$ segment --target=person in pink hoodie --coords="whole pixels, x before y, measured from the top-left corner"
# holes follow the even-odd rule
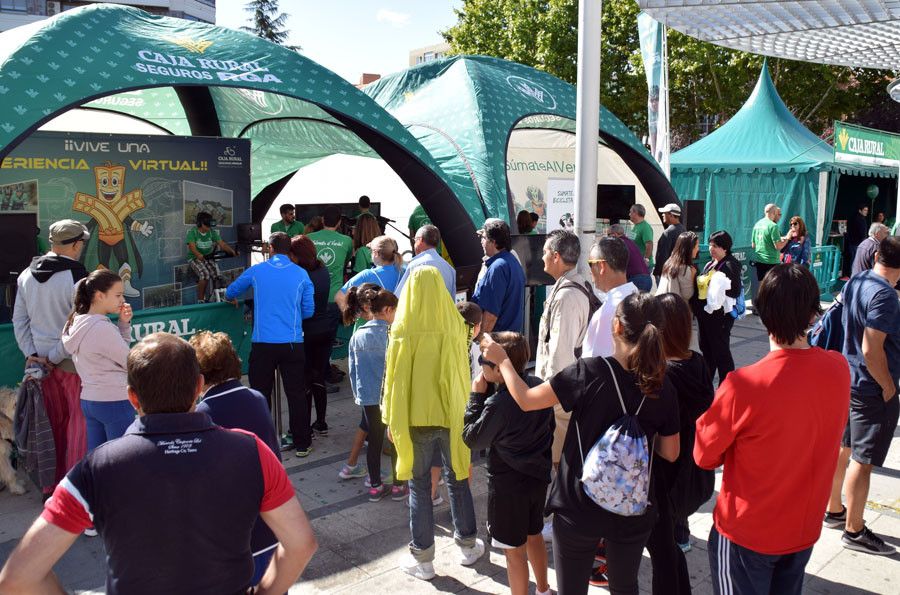
[[[73,308],[63,332],[63,345],[72,356],[77,371],[82,380],[81,407],[86,420],[88,452],[108,441],[122,436],[135,418],[135,411],[128,399],[126,362],[129,351],[130,323],[133,313],[130,305],[125,302],[123,280],[116,274],[104,268],[93,272],[76,285]],[[107,315],[118,314],[118,325],[114,324]]]

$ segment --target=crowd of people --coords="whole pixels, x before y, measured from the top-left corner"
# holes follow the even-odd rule
[[[289,204],[268,239],[269,258],[243,272],[225,291],[230,301],[253,289],[253,328],[247,388],[241,382],[241,363],[227,335],[200,331],[187,342],[166,333],[152,334],[128,350],[130,313],[119,276],[104,269],[88,274],[76,260],[88,232],[75,220],[50,226],[51,250],[20,276],[15,316],[17,341],[39,377],[56,446],[57,465],[45,508],[0,572],[0,591],[13,593],[60,587],[50,569],[81,532],[99,532],[108,549],[108,592],[286,592],[316,550],[315,537],[279,460],[284,449],[309,457],[315,436],[327,434],[326,408],[331,349],[339,325],[353,326],[348,351],[350,388],[361,419],[340,479],[364,479],[369,501],[406,501],[409,508],[409,557],[402,570],[421,581],[435,578],[434,510],[439,482],[446,483],[459,564],[474,565],[485,552],[476,518],[485,518],[490,545],[504,553],[511,593],[528,593],[530,568],[538,595],[549,594],[547,541],[551,542],[557,589],[563,595],[586,593],[589,585],[607,586],[612,593],[636,593],[643,550],[650,551],[654,593],[691,593],[685,553],[692,547],[688,518],[714,495],[715,469],[724,467],[707,548],[715,592],[800,593],[807,561],[823,527],[843,528],[842,544],[856,551],[888,556],[896,551],[864,525],[864,509],[872,468],[883,464],[897,423],[900,370],[900,240],[873,224],[869,244],[860,242],[860,268],[843,289],[838,309],[821,316],[818,285],[809,270],[809,239],[803,220],[795,216],[786,235],[779,234],[780,208],[770,204],[751,235],[759,287],[752,307],[769,336],[770,352],[755,364],[736,370],[729,343],[732,326],[746,311],[740,265],[726,230],[707,237],[711,261],[697,270],[700,236],[684,229],[677,203],[658,209],[667,226],[656,247],[641,205],[631,208],[632,234],[614,224],[586,255],[590,281],[577,271],[583,253],[579,238],[567,230],[550,231],[542,249],[543,270],[553,278],[541,315],[533,361],[523,330],[525,273],[511,250],[511,228],[501,219],[487,219],[478,231],[485,259],[470,301],[457,303],[455,270],[441,254],[441,232],[423,217],[411,223],[413,258],[404,268],[400,250],[362,200],[352,237],[342,234],[339,208],[327,207],[315,232],[297,222]],[[470,485],[474,453],[487,451],[488,510],[476,511]],[[271,413],[277,371],[288,403],[288,437],[277,435]],[[187,503],[201,501],[207,514],[197,515]],[[699,352],[691,349],[695,319]]]

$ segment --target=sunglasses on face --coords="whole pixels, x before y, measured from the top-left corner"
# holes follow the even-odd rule
[[[492,369],[496,369],[496,364],[495,364],[484,357],[483,355],[479,355],[478,360],[478,364],[481,366],[487,366]]]

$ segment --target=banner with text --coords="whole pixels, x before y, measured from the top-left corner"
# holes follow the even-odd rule
[[[834,122],[834,155],[836,161],[849,162],[865,165],[900,167],[900,135],[840,122]]]
[[[89,271],[103,266],[116,272],[126,281],[126,297],[135,309],[175,306],[194,303],[196,279],[188,264],[186,238],[200,211],[210,212],[223,241],[233,243],[236,239],[236,224],[250,222],[250,141],[242,139],[45,132],[36,132],[0,162],[0,214],[32,211],[36,214],[41,236],[46,240],[50,223],[65,218],[80,220],[92,233],[81,255]],[[218,262],[227,283],[239,274],[249,260],[244,256]]]

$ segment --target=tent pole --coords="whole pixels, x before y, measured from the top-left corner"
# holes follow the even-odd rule
[[[576,133],[576,172],[574,192],[574,214],[575,232],[579,237],[582,248],[579,270],[588,273],[587,260],[590,248],[594,241],[596,225],[598,150],[599,136],[601,37],[602,0],[579,0],[577,76]]]
[[[826,169],[819,173],[818,201],[816,223],[816,245],[822,246],[826,244],[827,237],[824,228],[825,224],[827,200],[829,187],[829,180],[830,174]]]
[[[900,222],[900,170],[898,170],[897,186],[898,190],[897,193],[897,197],[895,217],[895,222]]]

